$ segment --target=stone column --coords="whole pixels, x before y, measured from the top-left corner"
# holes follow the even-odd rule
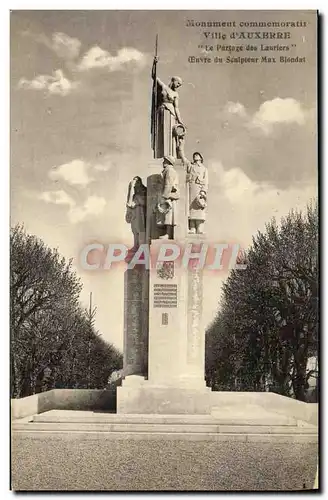
[[[143,286],[145,270],[143,266],[137,266],[133,269],[127,269],[124,274],[124,344],[123,367],[123,372],[125,377],[132,375],[142,375],[143,371],[143,354],[144,350],[143,325]]]
[[[141,372],[145,379],[149,378],[148,377],[148,352],[149,334],[148,336],[149,328],[149,270],[144,269],[142,278],[143,282],[142,291],[142,302],[141,306],[142,310],[141,312],[142,316],[142,322],[141,329],[142,327],[141,337],[141,341],[142,351],[141,355],[142,359],[141,366]]]
[[[188,312],[187,329],[188,333],[187,342],[187,360],[189,375],[194,378],[196,384],[200,386],[205,386],[205,329],[202,321],[203,303],[203,270],[195,268],[188,268]]]

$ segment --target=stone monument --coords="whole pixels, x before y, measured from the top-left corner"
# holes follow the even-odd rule
[[[145,240],[149,246],[150,268],[139,264],[132,269],[127,269],[125,279],[124,379],[121,387],[117,387],[117,412],[123,414],[210,414],[210,392],[205,383],[205,329],[202,322],[203,282],[200,249],[205,240],[202,224],[205,220],[201,206],[197,206],[198,212],[192,212],[189,200],[205,195],[206,202],[208,180],[206,169],[197,157],[191,164],[185,156],[183,147],[185,131],[177,104],[177,89],[181,84],[181,80],[173,77],[168,88],[156,77],[157,57],[155,57],[152,71],[153,91],[151,136],[154,159],[149,165],[150,174],[147,179],[146,231]],[[157,259],[164,242],[181,250],[183,258],[178,261],[169,261]],[[138,250],[134,244],[132,255]],[[176,125],[184,128],[177,132]]]

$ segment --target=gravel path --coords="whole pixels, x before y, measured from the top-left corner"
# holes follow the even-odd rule
[[[215,490],[300,490],[304,486],[310,490],[314,483],[317,461],[317,445],[309,443],[300,444],[248,443],[235,442],[149,441],[84,439],[81,433],[81,439],[71,440],[63,435],[60,439],[42,436],[29,437],[14,435],[12,445],[12,489],[17,490],[127,490],[134,491],[157,490]]]

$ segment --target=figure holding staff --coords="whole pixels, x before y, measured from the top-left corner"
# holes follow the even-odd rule
[[[182,122],[179,109],[179,96],[177,90],[182,86],[182,81],[180,77],[176,76],[172,77],[170,83],[167,85],[160,80],[157,75],[157,65],[158,61],[157,52],[157,36],[156,39],[156,47],[152,70],[153,87],[152,94],[152,114],[151,129],[152,147],[154,154],[154,158],[162,158],[166,156],[172,156],[177,159],[177,137],[182,134],[185,134],[185,127]]]

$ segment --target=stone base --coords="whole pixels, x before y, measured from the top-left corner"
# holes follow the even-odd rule
[[[202,415],[211,413],[211,392],[207,387],[201,390],[185,388],[179,388],[148,385],[136,387],[123,386],[117,388],[117,414],[163,414],[165,415],[176,414]]]

